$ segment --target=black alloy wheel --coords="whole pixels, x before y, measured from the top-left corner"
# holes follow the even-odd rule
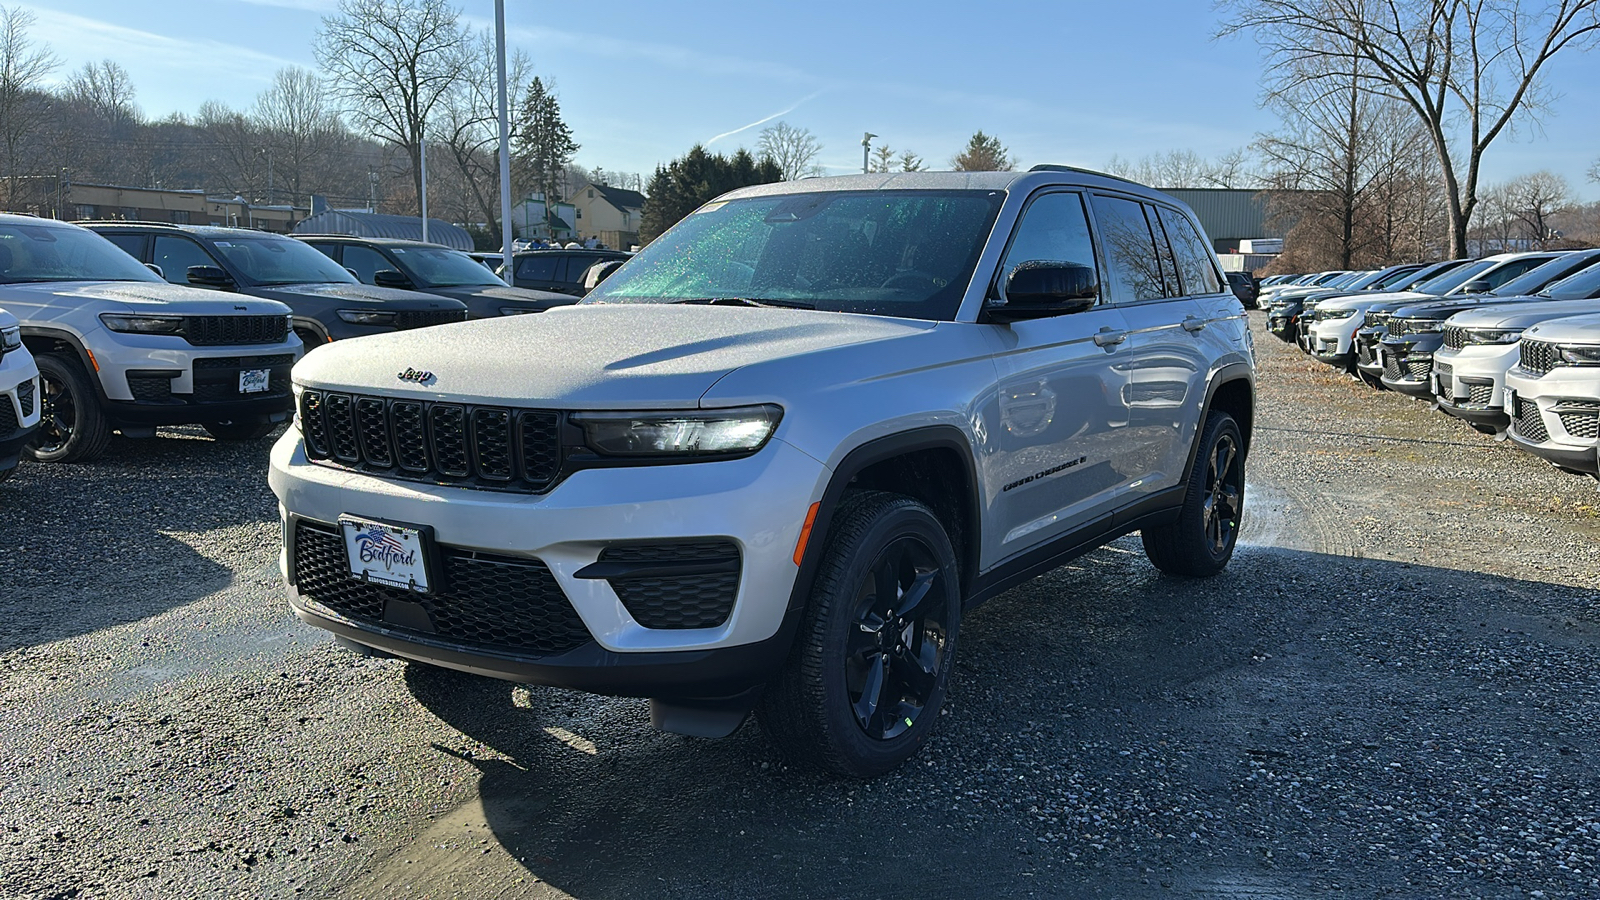
[[[1245,497],[1244,463],[1246,447],[1236,421],[1227,413],[1214,411],[1207,416],[1186,485],[1184,502],[1173,524],[1148,527],[1142,530],[1141,537],[1147,556],[1155,567],[1171,576],[1206,577],[1220,573],[1230,560],[1238,538]]]
[[[81,366],[76,361],[57,354],[41,354],[35,359],[41,375],[41,418],[39,427],[24,452],[36,462],[74,462],[92,460],[103,453],[110,439],[110,426],[103,417],[95,390]]]
[[[787,662],[764,693],[756,711],[762,727],[780,751],[800,765],[849,777],[868,778],[887,773],[916,753],[927,741],[937,723],[952,668],[959,628],[961,593],[957,557],[942,523],[927,505],[908,496],[876,491],[846,493],[827,528],[805,612]]]
[[[846,689],[858,726],[874,740],[890,740],[911,729],[934,695],[950,638],[947,590],[932,548],[915,536],[902,537],[881,551],[856,595],[855,628],[849,634],[844,662]]]

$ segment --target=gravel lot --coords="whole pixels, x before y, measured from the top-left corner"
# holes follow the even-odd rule
[[[118,439],[102,463],[23,469],[0,489],[0,803],[0,895],[8,897],[683,897],[826,896],[1557,897],[1600,896],[1600,491],[1397,395],[1372,392],[1259,331],[1262,395],[1243,546],[1226,574],[1200,583],[1159,577],[1128,538],[996,599],[966,620],[951,705],[927,754],[872,784],[828,780],[786,768],[752,724],[720,743],[653,733],[644,703],[522,687],[345,654],[291,618],[277,588],[275,503],[263,480],[267,445],[225,446],[187,429],[142,442]]]

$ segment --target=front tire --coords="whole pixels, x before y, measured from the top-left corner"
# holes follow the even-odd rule
[[[104,417],[95,387],[77,361],[58,354],[44,353],[35,358],[42,380],[42,415],[38,431],[24,450],[30,459],[41,462],[83,462],[95,459],[105,451],[111,436],[110,425]]]
[[[763,728],[790,759],[810,767],[858,779],[886,774],[920,750],[936,725],[953,663],[961,608],[959,572],[955,552],[941,523],[926,505],[903,495],[865,491],[846,496],[834,520],[795,645],[783,670],[764,694],[756,713]]]
[[[1230,414],[1212,411],[1205,421],[1200,445],[1188,478],[1184,503],[1175,524],[1143,529],[1141,536],[1145,551],[1152,564],[1167,574],[1185,577],[1207,577],[1220,573],[1230,560],[1236,543],[1244,501],[1244,473],[1245,448],[1240,429]]]

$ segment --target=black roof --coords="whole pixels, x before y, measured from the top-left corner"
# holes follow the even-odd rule
[[[288,236],[281,233],[255,229],[221,226],[199,225],[188,225],[169,223],[120,220],[104,220],[100,221],[84,221],[71,223],[95,229],[111,228],[141,230],[165,230],[180,231],[211,239],[238,237],[267,237],[288,239]]]
[[[518,258],[534,256],[562,254],[567,255],[585,255],[604,256],[614,258],[627,258],[633,255],[627,251],[593,248],[574,248],[570,249],[558,248],[546,248],[515,251],[513,257]]]
[[[384,237],[419,241],[422,235],[421,220],[416,217],[333,210],[312,216],[297,223],[293,231],[297,234],[325,234],[338,233],[366,237]],[[469,233],[458,226],[430,217],[428,229],[431,242],[456,249],[471,250],[475,246]]]
[[[609,203],[620,210],[627,208],[643,208],[646,198],[642,193],[636,191],[613,187],[592,182],[588,187],[600,192]]]
[[[296,239],[349,243],[361,243],[388,246],[429,249],[457,249],[440,244],[407,239],[341,234],[297,233],[293,235]]]

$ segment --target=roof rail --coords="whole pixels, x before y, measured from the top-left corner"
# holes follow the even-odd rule
[[[118,226],[123,225],[164,227],[177,229],[185,227],[179,223],[133,220],[77,220],[69,223],[82,226],[93,225],[109,225]]]
[[[1079,167],[1054,164],[1040,164],[1031,167],[1028,172],[1066,172],[1091,175],[1145,187],[1147,186],[1128,178]]]

